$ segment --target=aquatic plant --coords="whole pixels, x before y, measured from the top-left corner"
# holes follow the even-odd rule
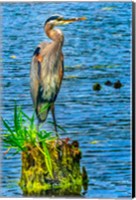
[[[3,123],[7,131],[7,133],[3,135],[3,140],[5,145],[10,149],[15,149],[15,154],[21,152],[22,165],[21,174],[19,185],[25,195],[42,195],[43,193],[46,195],[50,193],[57,195],[66,195],[70,194],[75,195],[80,195],[83,186],[86,190],[88,182],[87,172],[84,167],[81,172],[80,169],[80,160],[82,155],[79,146],[78,141],[69,142],[69,138],[62,139],[55,137],[53,137],[52,132],[48,132],[44,130],[37,131],[35,124],[35,118],[33,114],[30,118],[26,113],[23,112],[22,108],[15,105],[14,109],[14,113],[13,126],[10,125],[9,121],[3,119]],[[62,127],[58,126],[60,129],[64,130]]]
[[[14,155],[20,152],[22,152],[28,151],[28,144],[32,146],[33,148],[36,147],[38,148],[40,152],[44,155],[45,162],[49,173],[51,177],[53,177],[52,170],[52,163],[48,149],[46,146],[46,141],[55,140],[56,138],[52,136],[52,132],[48,132],[45,130],[37,131],[35,123],[35,119],[34,114],[30,117],[26,114],[23,111],[21,107],[17,107],[17,105],[15,105],[14,109],[14,113],[13,126],[10,125],[9,121],[2,119],[5,129],[6,127],[7,133],[3,135],[3,140],[5,145],[8,149],[9,151],[11,148],[16,150],[15,151]]]

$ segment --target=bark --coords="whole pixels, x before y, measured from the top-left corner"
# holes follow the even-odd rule
[[[69,196],[77,196],[81,195],[82,189],[87,190],[88,180],[87,174],[84,166],[81,171],[80,166],[81,152],[77,141],[73,141],[71,144],[67,139],[64,140],[58,140],[46,141],[46,150],[42,143],[35,146],[26,143],[27,150],[24,152],[22,152],[22,169],[21,176],[19,184],[24,194],[30,196]]]

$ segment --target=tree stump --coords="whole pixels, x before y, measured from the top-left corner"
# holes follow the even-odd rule
[[[45,141],[47,150],[48,150],[44,155],[45,148],[41,144],[35,145],[26,144],[26,151],[22,152],[22,169],[21,176],[19,184],[24,194],[24,195],[31,196],[76,196],[81,194],[82,187],[87,188],[87,184],[88,180],[86,171],[84,166],[81,173],[80,165],[81,153],[77,140],[70,143],[68,139],[58,139],[60,140]],[[50,156],[50,159],[47,157]]]

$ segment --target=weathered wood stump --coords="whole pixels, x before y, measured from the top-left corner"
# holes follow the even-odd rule
[[[46,142],[46,146],[50,157],[51,165],[47,162],[48,156],[42,152],[45,150],[41,144],[38,144],[38,146],[33,146],[29,144],[26,144],[27,150],[24,152],[22,152],[22,169],[21,178],[19,184],[24,194],[24,195],[37,196],[45,195],[68,196],[73,196],[80,195],[83,186],[87,186],[88,179],[87,178],[87,174],[84,166],[82,172],[81,171],[80,166],[81,152],[77,141],[74,141],[70,144],[67,138],[66,140],[54,140]],[[49,169],[50,166],[50,171]]]

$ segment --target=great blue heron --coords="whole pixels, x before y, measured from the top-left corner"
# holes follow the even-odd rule
[[[64,59],[62,51],[63,42],[64,40],[64,36],[61,30],[59,29],[54,29],[55,26],[67,24],[77,21],[83,20],[85,19],[84,17],[80,18],[65,19],[61,16],[59,15],[55,15],[47,19],[44,25],[44,30],[47,35],[52,41],[53,42],[48,43],[44,42],[40,43],[34,52],[32,60],[30,74],[30,78],[31,94],[35,110],[38,120],[38,125],[46,120],[49,110],[51,110],[55,128],[56,133],[57,132],[57,128],[56,124],[55,113],[54,103],[56,99],[61,86],[62,78],[63,80],[64,66]]]

